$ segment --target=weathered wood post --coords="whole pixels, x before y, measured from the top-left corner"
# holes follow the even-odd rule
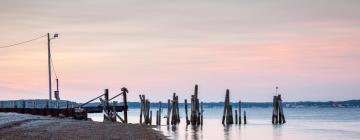
[[[239,110],[235,110],[235,124],[238,124],[238,112],[237,111]]]
[[[228,124],[233,124],[233,118],[232,111],[233,113],[232,107],[230,104],[228,107],[227,113],[228,111],[228,114],[226,118],[227,125]]]
[[[117,102],[115,101],[113,101],[112,108],[112,112],[110,113],[110,117],[112,122],[117,122],[116,109]]]
[[[201,109],[200,113],[201,111],[201,116],[200,121],[201,123],[199,124],[203,125],[203,111],[204,113],[203,106],[203,102],[201,102]]]
[[[225,123],[225,119],[227,118],[225,118],[227,113],[228,103],[227,105],[228,101],[229,94],[228,89],[226,92],[224,104],[223,114],[222,121],[223,126]]]
[[[124,110],[124,122],[127,123],[128,123],[128,118],[127,113],[128,109],[127,96],[128,91],[127,88],[123,87],[121,90],[123,95],[123,100],[124,108],[123,112]]]
[[[140,124],[142,124],[142,119],[143,113],[142,115],[144,108],[144,103],[141,95],[139,95],[140,99],[140,117],[139,122],[140,120]]]
[[[238,104],[239,118],[238,117],[239,120],[239,124],[241,124],[241,101],[239,101]]]
[[[222,124],[233,124],[232,105],[231,107],[230,100],[230,92],[227,88],[226,92],[224,106],[224,108],[222,120]]]
[[[286,122],[285,119],[285,117],[283,112],[282,101],[280,93],[278,96],[278,100],[277,98],[278,102],[277,100],[278,108],[279,114],[278,112],[279,116],[278,114],[279,119],[279,123],[282,124]]]
[[[198,85],[195,85],[194,95],[191,95],[191,112],[190,121],[192,125],[197,125],[201,124],[201,120],[200,103],[198,97]]]
[[[150,122],[150,106],[151,104],[149,100],[147,98],[146,100],[146,119],[145,117],[146,124],[149,124]]]
[[[180,119],[179,106],[179,100],[177,95],[176,98],[176,105],[177,119],[177,124],[180,123]]]
[[[161,125],[161,111],[162,113],[161,104],[162,104],[160,100],[159,103],[159,117],[158,115],[159,119],[158,118],[159,122],[159,125]]]
[[[247,123],[246,111],[244,109],[244,124],[248,124]]]
[[[171,107],[170,99],[168,99],[168,104],[167,117],[167,125],[171,124],[170,123],[170,119]]]
[[[277,114],[277,110],[276,106],[277,102],[276,104],[277,100],[277,98],[275,95],[273,98],[273,111],[272,120],[272,124],[277,124],[277,117],[278,119]]]
[[[152,125],[152,111],[150,111],[150,125]]]
[[[188,106],[186,98],[185,100],[185,110],[186,120],[186,124],[189,125],[190,123],[189,119],[188,118]]]
[[[157,109],[156,114],[156,125],[159,125],[159,111]]]
[[[103,108],[104,112],[103,117],[104,121],[111,121],[110,117],[110,113],[109,100],[109,93],[108,89],[105,89],[104,98],[103,104],[104,106]]]

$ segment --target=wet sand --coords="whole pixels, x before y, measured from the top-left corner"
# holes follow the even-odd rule
[[[167,139],[164,135],[148,126],[136,124],[125,124],[106,122],[83,121],[66,118],[56,118],[30,115],[26,114],[8,113],[0,113],[0,140],[27,140],[31,139],[36,140],[40,139],[53,140],[156,140]]]

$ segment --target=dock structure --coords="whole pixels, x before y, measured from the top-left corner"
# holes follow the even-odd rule
[[[150,125],[149,124],[151,123],[150,118],[150,101],[144,97],[146,96],[144,95],[139,95],[141,103],[140,112],[140,124],[143,124],[142,120],[144,117],[144,124]]]
[[[69,101],[63,100],[48,100],[44,99],[44,100],[39,99],[37,100],[18,100],[0,101],[0,112],[12,112],[24,114],[28,114],[45,116],[60,117],[73,117],[75,113],[74,108],[75,107],[79,106],[77,103]]]
[[[75,112],[74,117],[76,119],[87,119],[87,113],[103,113],[104,121],[118,122],[117,119],[118,119],[123,123],[128,123],[127,110],[128,112],[127,95],[128,91],[127,88],[123,87],[122,89],[121,87],[121,93],[120,93],[116,95],[111,98],[109,98],[109,90],[105,88],[105,92],[99,96],[87,102],[82,104],[78,107],[75,108]],[[123,97],[123,103],[124,104],[120,105],[115,101],[111,101],[122,95]],[[98,99],[99,99],[101,104],[96,106],[86,106],[90,103]],[[119,112],[123,112],[123,117],[122,117],[117,113]]]
[[[194,95],[191,95],[191,110],[190,123],[193,125],[200,125],[204,123],[200,121],[203,120],[200,118],[203,118],[203,108],[200,112],[200,104],[198,96],[198,85],[195,85]]]
[[[226,92],[224,104],[224,109],[223,113],[222,122],[223,125],[228,124],[233,124],[234,122],[233,123],[233,118],[232,107],[230,103],[230,92],[228,88],[226,91]]]

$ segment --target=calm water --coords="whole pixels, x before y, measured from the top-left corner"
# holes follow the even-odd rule
[[[172,139],[176,139],[185,140],[189,139],[210,140],[223,140],[221,139],[232,140],[242,139],[249,140],[267,139],[280,140],[305,140],[309,139],[324,140],[336,140],[340,139],[349,140],[360,140],[360,109],[356,108],[293,108],[284,110],[287,123],[283,125],[271,125],[271,118],[272,112],[271,108],[245,108],[247,115],[247,125],[236,125],[224,126],[221,124],[222,112],[222,108],[204,108],[204,122],[203,126],[194,127],[190,125],[186,127],[184,111],[182,108],[181,113],[182,120],[178,126],[165,126],[166,118],[162,118],[162,126],[155,127],[155,129],[160,131],[165,135]],[[129,123],[139,123],[139,109],[131,109],[129,112]],[[89,117],[96,121],[102,121],[102,114],[89,114]],[[155,124],[154,115],[153,117],[153,124]],[[162,115],[166,113],[164,108]],[[155,108],[152,112],[156,112]]]

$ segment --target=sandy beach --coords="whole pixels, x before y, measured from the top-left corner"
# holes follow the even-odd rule
[[[164,135],[148,126],[136,124],[105,123],[100,122],[88,121],[84,121],[76,120],[68,118],[57,118],[40,116],[36,116],[27,114],[7,113],[0,113],[0,140],[26,140],[31,139],[38,140],[36,139],[57,140],[84,140],[82,139],[91,140],[135,140],[139,139],[144,140],[150,140],[167,139]]]

